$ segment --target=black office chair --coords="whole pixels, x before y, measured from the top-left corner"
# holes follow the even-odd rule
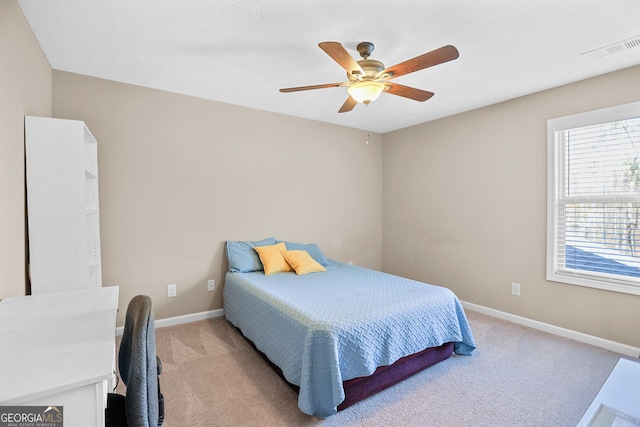
[[[106,427],[152,427],[161,426],[164,420],[164,400],[160,388],[159,376],[162,370],[161,362],[156,353],[154,322],[151,297],[143,295],[138,295],[131,300],[127,309],[123,334],[118,355],[118,361],[120,376],[126,387],[126,396],[113,393],[108,394],[106,414]]]

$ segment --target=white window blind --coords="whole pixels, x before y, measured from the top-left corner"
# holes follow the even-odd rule
[[[617,291],[640,294],[640,102],[618,107],[548,121],[549,177],[547,278],[551,280],[596,287]]]

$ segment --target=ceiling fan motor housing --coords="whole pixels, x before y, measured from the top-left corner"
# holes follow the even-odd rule
[[[379,61],[371,59],[364,59],[357,61],[358,63],[365,72],[366,76],[370,77],[374,77],[380,72],[385,69],[384,64]]]

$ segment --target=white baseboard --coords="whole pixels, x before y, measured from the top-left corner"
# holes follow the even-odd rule
[[[184,315],[161,319],[155,320],[155,329],[171,326],[202,320],[204,320],[224,316],[224,309],[217,309],[204,312],[195,313]],[[124,327],[116,327],[116,336],[122,336]]]
[[[538,321],[468,302],[462,301],[462,305],[466,309],[474,311],[549,333],[592,345],[635,358],[640,358],[640,348],[608,340],[579,332]],[[202,320],[224,316],[224,309],[217,309],[208,311],[156,320],[155,325],[156,329],[164,327],[177,325]],[[116,335],[122,335],[123,331],[123,327],[116,327]]]
[[[640,348],[604,339],[568,329],[545,323],[519,316],[475,304],[462,301],[463,308],[467,309],[529,327],[549,333],[578,341],[635,358],[640,358]]]

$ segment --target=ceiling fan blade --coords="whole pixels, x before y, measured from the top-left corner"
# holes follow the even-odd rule
[[[334,83],[314,85],[309,86],[295,87],[287,88],[283,88],[278,91],[285,93],[301,91],[317,89],[345,86],[349,84],[346,82],[342,82],[340,83]]]
[[[365,75],[364,71],[354,58],[353,58],[339,42],[321,42],[318,46],[343,68],[349,74],[356,74]]]
[[[459,52],[453,45],[447,45],[442,47],[385,69],[378,75],[389,74],[391,79],[393,78],[420,70],[446,62],[459,58]]]
[[[356,106],[357,102],[357,101],[350,96],[349,96],[338,112],[341,113],[348,112],[352,110]]]
[[[427,91],[389,82],[385,84],[385,91],[391,94],[423,102],[431,98],[435,93]]]

